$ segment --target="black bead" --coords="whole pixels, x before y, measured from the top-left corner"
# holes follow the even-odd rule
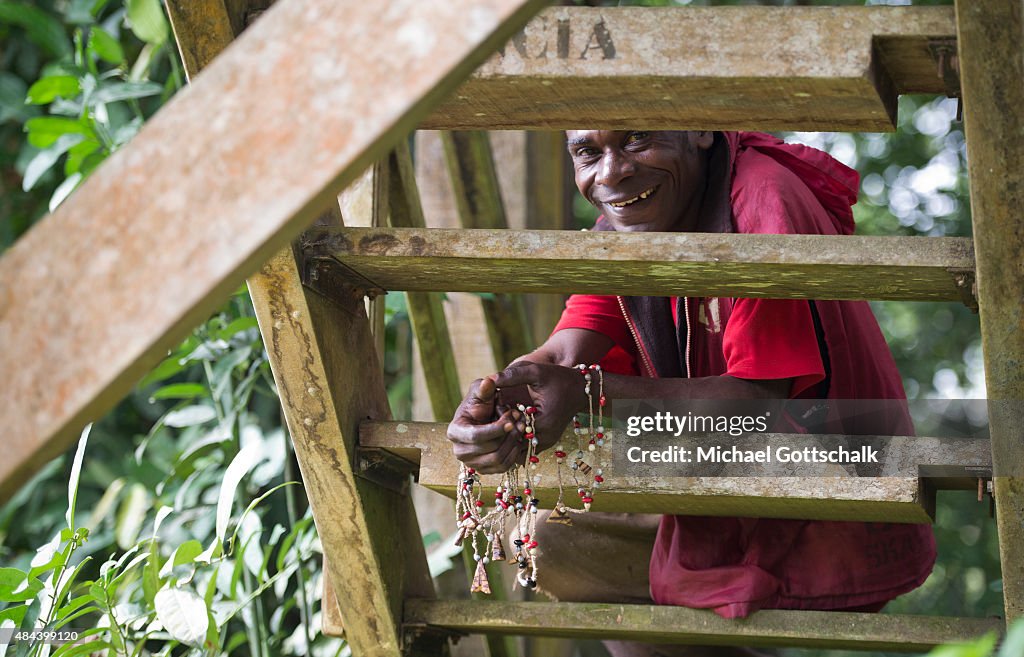
[[[518,566],[521,569],[525,569],[527,568],[527,564],[525,561],[521,561]]]
[[[520,547],[524,545],[524,541],[523,541],[520,539],[515,539],[514,541],[514,545],[518,547]]]
[[[526,583],[527,588],[534,589],[537,585],[537,584],[536,580],[532,579],[528,579],[527,578]]]
[[[530,503],[533,506],[539,506],[539,499],[537,498],[533,498]]]
[[[523,499],[522,496],[516,496],[515,498],[515,502],[517,503],[521,503]]]

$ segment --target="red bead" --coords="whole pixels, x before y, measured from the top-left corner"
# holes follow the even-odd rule
[[[525,488],[523,492],[524,492],[525,495],[530,495],[532,494],[532,490],[529,488]]]
[[[594,480],[594,481],[599,483],[604,481],[604,479],[603,477],[599,475],[595,475]]]
[[[589,444],[596,444],[594,439],[591,439],[589,442]]]
[[[592,364],[589,369],[593,371],[596,371],[598,367],[596,364]]]
[[[584,497],[582,498],[582,502],[587,503],[591,503],[593,502],[593,498],[588,496],[589,497]]]
[[[584,491],[579,491],[578,493],[580,497],[584,497],[586,496],[586,492]]]
[[[524,534],[522,539],[524,542],[525,543],[530,541],[530,535],[528,534]]]
[[[530,456],[528,460],[532,463],[538,463],[540,459],[536,456]]]
[[[476,470],[472,468],[468,468],[467,470],[467,474],[471,475],[475,474]]]
[[[606,404],[606,397],[602,394],[599,398],[599,405],[603,408]]]
[[[507,509],[509,505],[505,502],[504,501],[499,499],[498,501],[497,499],[497,504],[501,506],[503,509]]]
[[[526,433],[525,434],[525,438],[529,439],[534,437],[536,435],[532,432],[528,432]]]
[[[557,458],[564,458],[567,456],[566,452],[562,451],[555,451],[554,454]]]
[[[479,500],[478,499],[475,503],[475,504],[477,507],[481,507],[484,505],[483,501]]]
[[[462,490],[468,490],[469,486],[467,484],[463,484],[462,486]]]
[[[538,546],[538,542],[536,541],[532,541],[526,546],[529,548],[535,548]]]
[[[536,408],[533,406],[528,406],[524,411],[528,414],[533,414],[536,412]]]
[[[604,438],[604,433],[600,432],[597,432],[595,437],[599,439]]]
[[[471,512],[468,512],[468,511],[464,513],[461,518],[463,520],[467,519],[471,517]]]

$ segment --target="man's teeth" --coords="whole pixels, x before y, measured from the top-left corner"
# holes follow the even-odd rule
[[[624,207],[636,202],[639,200],[648,198],[650,196],[654,193],[654,188],[648,190],[633,198],[623,202],[617,203],[613,202],[609,204],[614,207]]]

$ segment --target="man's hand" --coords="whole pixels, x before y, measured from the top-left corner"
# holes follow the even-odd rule
[[[548,448],[556,444],[576,413],[587,409],[587,397],[584,392],[585,380],[579,372],[571,368],[557,365],[518,361],[493,377],[495,385],[503,390],[516,386],[526,386],[533,404],[537,410],[535,417],[535,432],[539,442],[538,451]],[[592,393],[596,405],[598,393],[598,377],[593,374]]]
[[[449,426],[447,434],[453,445],[453,452],[458,459],[483,474],[501,473],[507,470],[514,464],[524,461],[527,446],[514,422],[521,417],[520,413],[509,408],[498,409],[496,405],[496,386],[491,377],[474,381]]]

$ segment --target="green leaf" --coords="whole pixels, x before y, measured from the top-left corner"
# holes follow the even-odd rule
[[[25,29],[27,35],[31,41],[44,50],[51,56],[58,59],[72,54],[72,49],[63,25],[58,19],[39,8],[19,2],[0,2],[0,23],[15,25]]]
[[[173,568],[185,564],[191,564],[203,551],[202,545],[198,540],[190,539],[177,547],[172,555],[159,571],[159,576],[162,578],[168,577],[172,572]]]
[[[151,497],[147,487],[140,483],[135,483],[130,486],[127,497],[123,501],[118,515],[115,533],[118,546],[124,550],[131,548],[136,542],[147,514],[151,505]]]
[[[77,188],[84,178],[83,172],[77,172],[67,177],[57,188],[54,192],[49,202],[48,208],[50,212],[54,212],[59,205]]]
[[[102,84],[90,98],[88,105],[92,107],[102,103],[108,103],[125,100],[142,98],[160,94],[163,90],[163,86],[150,82],[115,82],[107,84]]]
[[[90,29],[88,49],[102,59],[107,62],[116,66],[124,63],[124,52],[119,42],[100,27],[94,26]]]
[[[258,328],[258,321],[256,317],[241,317],[234,320],[221,330],[217,332],[216,337],[225,340],[229,340],[237,334],[254,328]]]
[[[29,578],[27,574],[15,568],[0,568],[0,602],[23,602],[33,599],[43,587],[43,583],[35,578]]]
[[[78,492],[79,481],[84,454],[92,426],[91,422],[83,428],[75,455],[73,459],[68,484],[68,509],[66,515],[67,526],[73,530],[75,527],[75,510]]]
[[[154,383],[163,381],[182,371],[184,367],[179,357],[173,355],[165,359],[139,382],[137,388],[142,389]]]
[[[205,638],[209,624],[208,612],[204,600],[190,590],[172,588],[162,590],[156,594],[155,605],[157,617],[174,639],[189,645],[200,645]]]
[[[928,653],[928,657],[989,657],[996,644],[997,636],[995,632],[990,632],[985,635],[972,642],[946,645],[938,647]]]
[[[212,420],[216,419],[216,412],[211,406],[201,405],[193,405],[172,411],[165,415],[163,422],[166,426],[178,428],[201,425]]]
[[[83,607],[92,603],[93,601],[92,597],[88,595],[80,595],[80,596],[70,599],[57,611],[56,619],[63,620]]]
[[[86,175],[86,171],[83,171],[83,164],[86,159],[100,148],[100,144],[97,140],[87,137],[86,139],[69,149],[64,169],[66,177],[80,172]]]
[[[73,98],[80,92],[80,86],[78,78],[66,75],[59,75],[55,76],[44,77],[33,84],[27,92],[27,102],[31,104],[46,104],[52,102],[56,97]]]
[[[176,399],[189,400],[199,396],[203,396],[207,393],[207,389],[204,385],[197,383],[177,383],[164,386],[153,392],[149,399],[150,403],[160,399]]]
[[[33,146],[40,149],[47,148],[55,143],[62,135],[71,134],[80,134],[91,138],[92,134],[88,123],[80,119],[51,116],[32,118],[25,123],[25,129],[28,134],[28,142]]]
[[[75,643],[66,643],[53,653],[52,657],[79,657],[85,655],[89,655],[95,652],[97,653],[104,650],[114,651],[114,647],[111,643],[101,640],[96,640],[81,644]]]
[[[127,17],[132,31],[143,41],[158,45],[163,43],[168,38],[168,26],[159,0],[127,0]]]
[[[29,608],[29,605],[20,605],[16,606],[10,606],[0,612],[0,626],[6,621],[10,621],[14,623],[14,627],[20,626],[25,615]]]
[[[45,173],[51,169],[61,156],[84,139],[84,135],[78,134],[64,134],[54,144],[38,153],[30,162],[23,177],[22,186],[24,191],[30,191]]]
[[[150,541],[149,557],[143,572],[142,584],[145,601],[147,607],[152,608],[154,603],[156,593],[159,591],[161,585],[160,574],[161,567],[159,549],[156,539]]]
[[[252,442],[241,449],[228,466],[224,474],[218,499],[216,514],[216,536],[223,543],[226,537],[226,533],[234,501],[237,488],[243,477],[262,461],[264,454],[258,442]]]

